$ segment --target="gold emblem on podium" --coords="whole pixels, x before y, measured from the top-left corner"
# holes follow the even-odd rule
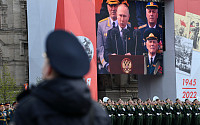
[[[131,60],[128,58],[124,58],[121,62],[121,67],[123,72],[127,74],[131,72],[132,64]]]

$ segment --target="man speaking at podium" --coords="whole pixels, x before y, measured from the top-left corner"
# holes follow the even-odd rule
[[[110,62],[109,61],[108,56],[111,55],[132,55],[134,52],[134,48],[133,35],[132,35],[133,33],[130,26],[128,24],[127,26],[128,22],[130,16],[128,7],[124,4],[120,4],[118,7],[117,11],[117,15],[118,25],[116,28],[112,28],[112,29],[108,31],[108,33],[105,45],[105,51],[104,55],[106,62]],[[110,73],[110,68],[109,63],[106,64],[106,68]]]
[[[145,64],[144,69],[144,74],[151,74],[153,75],[162,74],[163,70],[162,72],[163,64],[163,55],[159,53],[157,53],[157,52],[159,48],[160,35],[158,31],[154,28],[149,28],[144,31],[144,39],[146,47],[148,51],[148,53],[146,57],[145,56],[145,61],[146,59],[144,66]]]

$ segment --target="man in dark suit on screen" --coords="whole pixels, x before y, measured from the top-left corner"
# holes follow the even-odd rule
[[[110,62],[109,61],[108,56],[111,55],[130,55],[134,54],[134,45],[133,38],[132,34],[133,34],[131,27],[128,25],[128,21],[130,16],[128,7],[124,4],[120,4],[118,7],[117,11],[117,15],[118,25],[116,28],[112,28],[112,29],[108,31],[108,33],[105,45],[105,51],[104,55],[106,62]],[[109,63],[107,63],[106,66],[106,67],[109,72]]]

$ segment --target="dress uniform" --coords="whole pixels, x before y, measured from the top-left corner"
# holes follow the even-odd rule
[[[125,106],[125,110],[126,118],[125,125],[133,125],[135,120],[135,116],[134,115],[135,109],[133,105],[128,104],[126,105]]]
[[[186,125],[190,125],[191,124],[192,114],[192,108],[189,104],[185,103],[187,104],[184,104],[183,109],[183,116],[184,114],[183,119],[183,124]]]
[[[126,118],[125,113],[126,109],[125,111],[125,106],[122,104],[118,104],[116,105],[117,115],[117,125],[124,125]]]
[[[161,42],[163,40],[162,29],[162,25],[158,24],[155,26],[155,28],[159,33]],[[140,30],[140,31],[142,35],[141,37],[143,37],[144,31],[149,28],[150,28],[148,24],[145,24],[137,28]],[[144,42],[144,41],[143,40],[143,42]],[[159,40],[159,42],[160,42],[160,41]]]
[[[10,109],[10,104],[8,103],[5,104],[6,109],[5,110],[7,118],[7,122],[9,125],[9,123],[12,119],[13,115],[13,111],[14,110]]]
[[[151,51],[149,51],[147,55],[145,55],[144,68],[144,72],[145,76],[147,74],[157,75],[155,74],[162,74],[163,72],[163,55],[159,53],[157,53],[156,49],[157,49],[159,48],[155,48],[155,54],[154,55],[150,57],[149,52]],[[148,43],[148,40],[156,40],[158,42],[160,39],[159,33],[156,29],[152,28],[148,28],[150,29],[145,30],[144,34],[144,38],[147,48],[150,49],[148,48],[152,43]],[[155,44],[156,44],[158,43],[153,43]],[[153,46],[156,47],[156,45]]]
[[[182,105],[181,105],[177,103],[175,103],[173,108],[174,110],[173,109],[174,117],[173,121],[174,125],[182,125],[182,121],[183,115],[182,113],[183,109]]]
[[[136,6],[136,17],[138,26],[141,26],[147,23],[146,18],[146,10],[145,9],[147,8],[145,8],[147,4],[147,2],[141,1],[137,1],[135,2]],[[158,15],[159,13],[158,20],[159,24],[162,24],[162,4],[160,1],[159,3],[155,3],[158,4]]]
[[[153,120],[154,125],[162,125],[162,113],[163,109],[161,105],[159,104],[155,104],[154,107],[154,111],[155,109],[154,113],[155,117],[154,118],[154,122]]]
[[[116,116],[115,118],[116,111],[114,105],[107,104],[105,107],[106,110],[108,114],[110,119],[111,119],[112,125],[116,125]]]
[[[117,20],[115,21],[112,20],[111,17],[106,17],[108,18],[103,19],[98,22],[97,37],[97,55],[100,62],[98,64],[98,74],[106,74],[108,73],[105,67],[105,66],[107,63],[104,58],[104,49],[107,36],[107,34],[108,30],[112,29],[112,28],[117,26],[118,25],[118,21]],[[119,1],[117,0],[107,0],[107,4],[115,5],[119,4]]]
[[[147,23],[145,24],[138,27],[138,28],[141,33],[141,38],[140,43],[143,44],[144,44],[145,41],[141,40],[143,39],[143,35],[146,29],[150,28],[155,28],[159,33],[160,40],[158,42],[160,46],[159,50],[162,48],[164,40],[163,42],[163,28],[161,24],[156,23],[155,26],[151,27],[150,27],[148,23]],[[158,7],[157,3],[153,2],[148,2],[146,6],[147,9],[158,9]],[[147,50],[145,47],[144,48]],[[148,22],[148,20],[146,21]]]
[[[154,113],[153,114],[154,110],[154,109],[152,105],[150,104],[148,104],[144,106],[144,118],[145,116],[144,121],[145,125],[152,125],[153,121],[153,117]]]
[[[169,103],[165,103],[167,104],[164,104],[163,109],[163,121],[164,125],[172,125],[172,112],[173,108]]]
[[[6,111],[2,108],[4,108],[4,104],[0,104],[1,109],[0,112],[0,125],[7,125],[7,114]]]
[[[136,125],[143,125],[143,116],[144,108],[141,104],[137,104],[135,107],[135,121]]]
[[[195,125],[200,125],[200,105],[198,104],[193,104],[192,107],[193,111],[192,109],[192,124]]]

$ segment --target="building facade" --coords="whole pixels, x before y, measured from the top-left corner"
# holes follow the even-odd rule
[[[0,51],[0,62],[1,68],[4,64],[5,65],[7,66],[11,74],[15,79],[17,85],[23,85],[23,84],[28,82],[28,53],[28,47],[27,26],[27,4],[26,0],[0,0]]]

